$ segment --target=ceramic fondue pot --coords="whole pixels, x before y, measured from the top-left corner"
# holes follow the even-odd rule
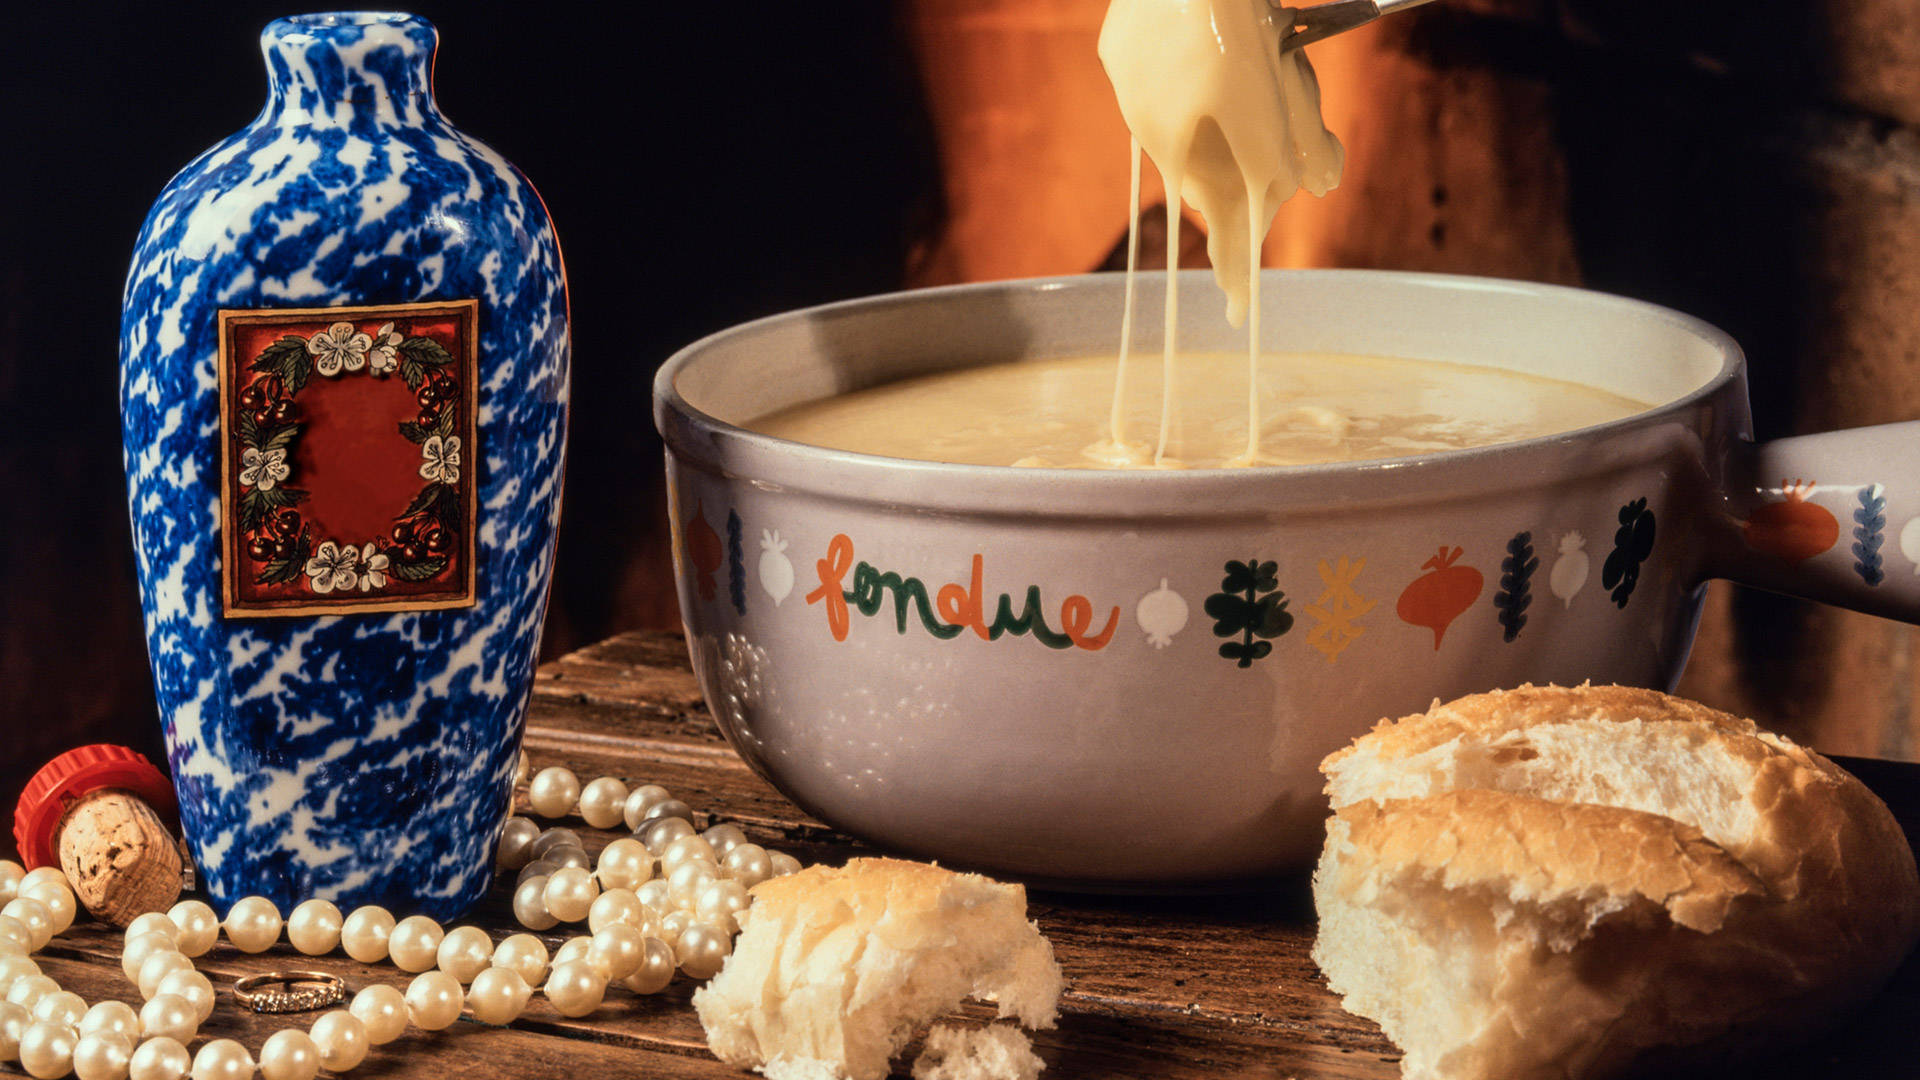
[[[1114,349],[1124,280],[1110,275],[976,285],[877,297],[776,316],[716,334],[677,353],[656,377],[656,418],[664,438],[679,599],[698,677],[721,728],[748,764],[819,819],[896,850],[989,871],[1084,885],[1161,887],[1264,875],[1306,865],[1320,847],[1326,808],[1316,763],[1381,718],[1422,710],[1434,699],[1530,682],[1672,685],[1686,658],[1707,578],[1723,577],[1911,621],[1920,616],[1920,422],[1753,444],[1741,349],[1717,328],[1655,305],[1561,287],[1458,277],[1354,271],[1267,271],[1262,282],[1269,348],[1458,361],[1547,375],[1657,404],[1626,419],[1523,442],[1389,460],[1280,468],[1143,473],[1001,468],[906,461],[821,449],[747,432],[736,424],[790,405],[953,367]],[[1245,341],[1221,319],[1206,272],[1182,273],[1181,349],[1243,350]],[[1144,285],[1140,311],[1158,311],[1158,277]]]

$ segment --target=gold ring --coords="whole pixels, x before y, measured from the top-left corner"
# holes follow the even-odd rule
[[[338,976],[316,971],[276,971],[241,978],[234,983],[233,993],[237,1001],[258,1013],[287,1013],[317,1010],[340,1003],[345,999],[346,982]],[[264,990],[260,988],[271,985],[286,986],[286,990]]]

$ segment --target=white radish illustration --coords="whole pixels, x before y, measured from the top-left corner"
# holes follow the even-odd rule
[[[759,560],[758,571],[761,585],[778,607],[792,590],[795,580],[795,571],[785,552],[789,544],[775,531],[763,530],[761,541],[762,553]]]
[[[1189,606],[1182,596],[1169,588],[1167,579],[1162,578],[1158,589],[1146,594],[1136,605],[1136,620],[1147,636],[1147,641],[1158,650],[1171,645],[1172,637],[1185,628],[1189,615]]]
[[[1908,521],[1902,529],[1899,540],[1901,550],[1906,557],[1915,563],[1915,572],[1920,574],[1920,516]]]
[[[1562,536],[1558,546],[1560,554],[1551,571],[1549,583],[1552,593],[1562,599],[1564,607],[1569,607],[1573,598],[1583,587],[1589,575],[1590,560],[1584,549],[1585,541],[1583,535],[1577,531],[1570,531]]]

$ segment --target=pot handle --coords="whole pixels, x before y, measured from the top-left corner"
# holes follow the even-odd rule
[[[1728,467],[1718,542],[1709,546],[1705,575],[1912,623],[1920,623],[1920,420],[1737,445]]]

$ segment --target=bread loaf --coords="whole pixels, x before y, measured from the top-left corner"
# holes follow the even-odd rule
[[[1651,1062],[1674,1064],[1753,1051],[1813,1032],[1881,985],[1912,946],[1920,926],[1920,883],[1907,841],[1885,806],[1855,779],[1821,756],[1738,718],[1656,692],[1623,687],[1526,687],[1464,698],[1379,727],[1322,763],[1335,813],[1313,885],[1321,925],[1313,956],[1349,1010],[1372,1019],[1405,1051],[1403,1074],[1411,1080],[1598,1078]]]
[[[758,1069],[772,1080],[848,1077],[852,1080],[879,1080],[888,1075],[890,1059],[931,1021],[971,996],[998,1004],[998,1013],[1035,1028],[1053,1027],[1063,980],[1049,943],[1026,917],[1025,888],[926,864],[888,859],[855,859],[842,870],[820,865],[754,886],[752,904],[740,914],[742,931],[722,972],[692,997],[712,1050],[722,1061]],[[981,1072],[961,1073],[956,1059],[941,1076],[986,1076]],[[982,1040],[981,1047],[1001,1048],[1002,1036]]]

